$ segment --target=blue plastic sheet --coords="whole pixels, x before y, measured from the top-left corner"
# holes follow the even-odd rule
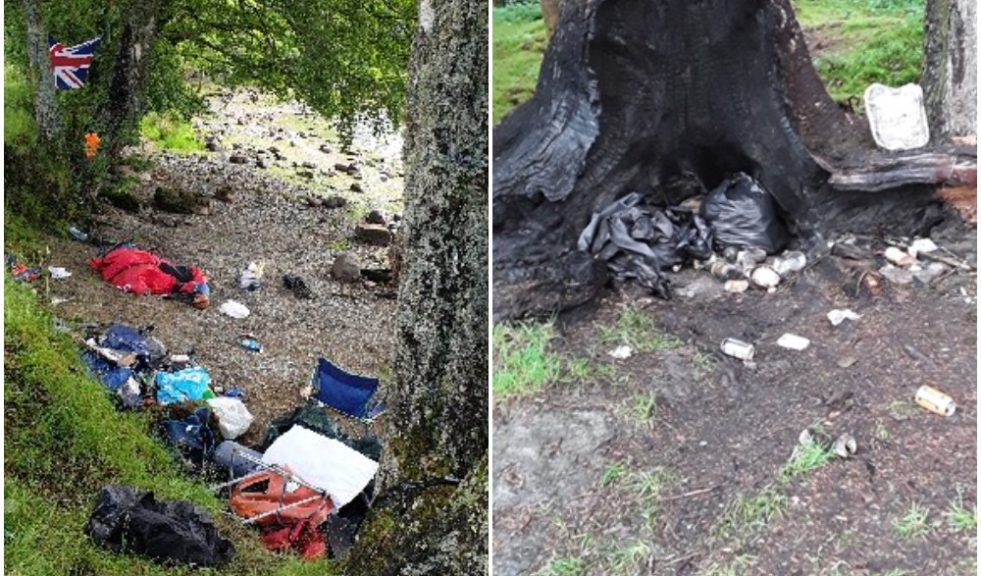
[[[135,353],[140,364],[140,369],[151,369],[162,359],[166,352],[161,345],[136,329],[122,324],[114,324],[107,329],[101,342],[101,346],[115,350]]]
[[[163,423],[169,442],[180,450],[183,455],[196,465],[202,465],[214,452],[216,444],[215,433],[207,426],[211,411],[205,407],[196,409],[188,418],[180,420],[168,420]]]
[[[158,372],[155,378],[157,389],[157,401],[163,405],[191,401],[200,401],[210,394],[210,376],[203,367],[193,367],[174,372]]]

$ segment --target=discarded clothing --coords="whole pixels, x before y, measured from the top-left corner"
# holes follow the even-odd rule
[[[157,387],[157,401],[162,405],[213,398],[214,394],[210,389],[210,376],[203,367],[193,367],[173,372],[158,372],[154,380]]]
[[[281,551],[293,548],[307,560],[324,556],[326,545],[322,533],[316,528],[324,522],[335,508],[329,496],[301,485],[291,489],[291,484],[282,474],[268,470],[256,474],[236,485],[230,494],[229,505],[233,512],[243,518],[256,518],[255,522],[260,528],[265,546],[270,550]]]
[[[225,397],[219,397],[207,400],[208,405],[213,409],[219,421],[219,429],[224,439],[233,440],[246,432],[253,421],[253,417],[240,399]]]
[[[155,369],[167,355],[167,350],[159,340],[149,336],[143,331],[121,324],[114,324],[109,327],[100,340],[100,346],[117,351],[131,352],[136,355],[138,371],[149,371]]]
[[[620,281],[634,279],[660,297],[670,298],[669,284],[662,272],[695,259],[704,260],[712,255],[713,231],[703,218],[687,210],[679,208],[660,208],[641,205],[642,197],[639,193],[631,193],[593,214],[590,221],[579,237],[577,246],[580,251],[589,252],[607,263],[608,267]]]
[[[264,451],[278,438],[289,430],[295,425],[300,425],[307,429],[312,430],[323,436],[337,440],[375,461],[380,461],[382,448],[380,443],[374,436],[368,435],[360,439],[353,439],[343,432],[325,410],[314,403],[308,403],[294,410],[292,414],[272,421],[267,430],[262,445]]]
[[[302,278],[298,276],[288,275],[284,275],[283,279],[284,285],[286,288],[293,292],[296,297],[302,299],[309,299],[313,297],[312,293]]]
[[[119,366],[99,356],[95,353],[90,351],[83,354],[83,360],[90,369],[94,376],[98,378],[105,387],[117,395],[124,406],[131,409],[138,409],[142,404],[142,398],[140,385],[134,377],[133,371],[129,368]]]
[[[373,419],[384,411],[384,406],[380,404],[374,404],[370,401],[380,385],[378,379],[355,375],[347,372],[334,365],[324,358],[319,358],[317,367],[313,382],[313,388],[317,399],[327,405],[345,414],[362,419]]]
[[[124,291],[139,294],[173,294],[182,296],[196,307],[202,309],[207,307],[210,293],[205,276],[199,267],[177,265],[148,251],[138,249],[128,243],[113,248],[103,257],[90,260],[90,265],[101,274],[104,279]]]
[[[360,494],[372,479],[377,471],[378,464],[340,442],[320,435],[301,426],[293,426],[290,430],[277,439],[263,454],[263,463],[287,467],[306,482],[327,492],[335,506],[339,508],[344,506]]]
[[[711,225],[715,235],[715,241],[722,247],[730,246],[763,249],[769,254],[774,254],[782,250],[788,240],[788,234],[773,197],[748,175],[740,172],[724,181],[707,195],[702,206],[702,215]]]
[[[168,420],[163,423],[169,443],[177,448],[184,457],[195,466],[201,466],[206,460],[210,459],[215,450],[216,442],[215,435],[209,426],[210,410],[206,408],[198,408],[185,418]]]
[[[116,553],[133,553],[147,557],[158,563],[177,563],[203,567],[218,567],[226,565],[234,555],[233,544],[221,536],[207,512],[186,501],[157,501],[151,493],[128,486],[111,485],[102,489],[97,504],[88,521],[86,532],[98,544]]]

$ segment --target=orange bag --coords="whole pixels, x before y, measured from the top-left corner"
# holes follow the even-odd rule
[[[282,475],[269,471],[264,471],[238,483],[230,493],[230,506],[234,513],[241,517],[250,518],[285,507],[298,502],[320,496],[318,492],[301,485],[290,493],[286,489],[287,482]],[[255,522],[260,526],[271,526],[290,525],[305,521],[316,527],[325,521],[333,509],[333,504],[328,495],[323,496],[286,509],[276,514],[271,514]],[[265,481],[269,483],[264,489],[258,490]]]

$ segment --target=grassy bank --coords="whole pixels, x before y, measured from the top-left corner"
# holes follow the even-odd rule
[[[815,65],[833,98],[842,102],[852,97],[860,98],[866,87],[874,81],[895,86],[918,81],[922,61],[924,0],[793,0],[798,19],[811,45]],[[546,43],[546,35],[539,4],[531,3],[495,7],[493,13],[493,120],[495,125],[514,107],[530,98],[534,91]]]
[[[201,573],[187,568],[165,568],[134,556],[114,555],[94,545],[84,534],[84,526],[101,486],[117,482],[152,490],[158,497],[190,500],[208,510],[225,536],[235,542],[236,558],[226,569],[209,573],[234,575],[322,575],[334,572],[328,562],[305,563],[292,556],[277,556],[265,551],[256,533],[222,514],[224,503],[213,496],[205,485],[183,476],[164,444],[151,435],[146,415],[118,412],[100,384],[86,376],[76,345],[66,335],[53,331],[51,315],[40,305],[31,287],[13,282],[5,273],[4,317],[5,403],[4,567],[7,574],[47,576],[54,574],[103,575],[172,575]],[[26,240],[30,233],[21,230],[16,233]]]

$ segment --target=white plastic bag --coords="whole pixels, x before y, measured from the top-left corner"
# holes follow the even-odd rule
[[[232,440],[244,434],[250,426],[254,418],[240,399],[228,397],[216,397],[206,401],[214,411],[219,421],[219,428],[222,435],[225,439]]]
[[[244,319],[250,315],[250,311],[245,305],[233,300],[229,300],[220,305],[220,312],[233,318],[240,319]]]

